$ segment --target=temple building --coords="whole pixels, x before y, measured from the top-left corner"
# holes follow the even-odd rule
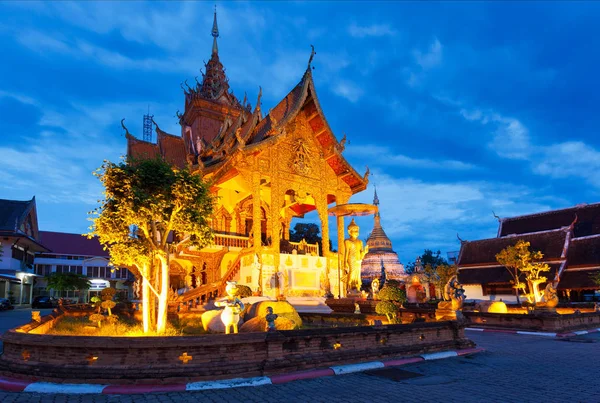
[[[319,104],[312,75],[313,50],[304,73],[295,87],[264,116],[261,106],[262,89],[253,108],[245,97],[240,101],[229,88],[229,82],[219,56],[217,40],[219,33],[215,14],[212,32],[213,43],[211,56],[199,81],[192,87],[186,84],[184,91],[184,113],[178,114],[181,127],[181,135],[167,134],[156,125],[157,143],[138,140],[126,130],[128,158],[148,158],[159,155],[174,166],[186,166],[212,184],[211,192],[218,197],[211,223],[215,234],[214,244],[199,250],[183,249],[170,258],[171,283],[179,290],[173,298],[181,302],[200,301],[223,292],[227,280],[235,280],[264,295],[321,295],[325,292],[338,292],[338,255],[326,249],[319,251],[316,245],[295,245],[300,253],[281,253],[281,240],[288,240],[291,220],[317,210],[324,246],[330,238],[328,216],[329,205],[347,203],[351,196],[367,188],[368,172],[360,175],[343,157],[345,139],[337,141]],[[338,217],[338,245],[343,245],[345,230],[344,217]]]
[[[556,282],[559,296],[562,300],[577,301],[587,301],[600,300],[600,284],[595,283],[590,275],[600,273],[600,203],[579,205],[569,208],[509,218],[499,218],[499,227],[497,237],[469,242],[463,241],[458,259],[459,280],[464,286],[468,299],[482,299],[515,301],[516,297],[511,282],[512,278],[507,269],[496,261],[495,255],[508,246],[512,246],[519,240],[530,242],[530,250],[541,251],[544,255],[542,261],[550,266],[551,270],[543,274],[550,281]]]
[[[396,252],[393,250],[391,241],[386,234],[381,224],[381,219],[379,211],[374,215],[374,227],[367,240],[367,244],[369,249],[362,262],[362,271],[361,276],[364,284],[369,286],[373,280],[377,278],[382,285],[384,280],[393,280],[404,281],[407,276],[404,271],[404,267],[400,262]],[[373,205],[379,206],[379,200],[375,189]]]

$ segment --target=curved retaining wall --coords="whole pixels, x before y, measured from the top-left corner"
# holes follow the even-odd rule
[[[562,332],[595,328],[600,327],[600,312],[595,312],[575,314],[511,314],[471,312],[463,312],[464,316],[470,321],[469,326],[474,326],[486,328],[500,328],[539,331]]]
[[[12,376],[32,376],[39,380],[106,383],[157,382],[165,383],[264,375],[391,357],[408,356],[430,352],[468,348],[475,344],[464,337],[464,327],[453,322],[317,329],[261,333],[167,337],[99,337],[46,335],[20,332],[19,328],[7,332],[3,335],[4,353],[0,358],[0,373]]]

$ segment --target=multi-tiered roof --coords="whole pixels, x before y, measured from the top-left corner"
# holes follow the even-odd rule
[[[209,174],[217,177],[225,171],[231,168],[232,157],[240,153],[254,153],[264,147],[268,147],[285,135],[285,126],[301,113],[306,117],[325,155],[327,162],[337,175],[342,178],[355,193],[365,189],[367,182],[366,175],[359,175],[341,154],[344,148],[343,143],[338,142],[327,122],[318,102],[312,76],[311,64],[314,53],[312,53],[306,70],[298,84],[263,118],[261,107],[262,89],[260,91],[253,111],[245,96],[241,103],[230,89],[225,70],[219,59],[217,41],[219,35],[215,12],[212,34],[214,38],[211,57],[205,68],[201,82],[197,82],[196,87],[182,86],[185,96],[185,113],[178,114],[182,128],[181,136],[166,133],[156,126],[157,142],[152,143],[137,139],[127,131],[128,147],[128,156],[134,158],[147,158],[159,155],[172,164],[179,167],[188,166],[204,175]]]
[[[512,278],[508,271],[496,261],[495,255],[508,246],[513,245],[520,239],[531,242],[531,249],[541,251],[544,255],[543,262],[548,263],[552,270],[545,276],[558,282],[558,289],[596,289],[600,288],[589,276],[600,271],[600,203],[595,204],[583,204],[568,208],[508,218],[499,219],[498,237],[494,238],[462,243],[460,254],[458,259],[459,279],[463,284],[509,284]]]

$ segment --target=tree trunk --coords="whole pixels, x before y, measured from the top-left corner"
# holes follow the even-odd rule
[[[168,258],[162,257],[164,256],[159,256],[161,278],[160,279],[160,291],[158,303],[157,329],[157,333],[162,334],[166,332],[166,328],[168,305],[169,277]]]
[[[142,305],[143,325],[143,329],[145,334],[149,333],[150,327],[150,290],[146,276],[143,276],[142,295]],[[145,267],[145,272],[148,269]]]

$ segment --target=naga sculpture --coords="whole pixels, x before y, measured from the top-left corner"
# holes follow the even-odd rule
[[[463,306],[464,301],[466,297],[465,292],[462,286],[457,279],[457,275],[453,275],[449,280],[446,285],[444,289],[444,294],[443,296],[445,301],[451,302],[450,307],[445,308],[447,309],[450,308],[455,311],[461,310]],[[442,304],[440,303],[440,309]]]

